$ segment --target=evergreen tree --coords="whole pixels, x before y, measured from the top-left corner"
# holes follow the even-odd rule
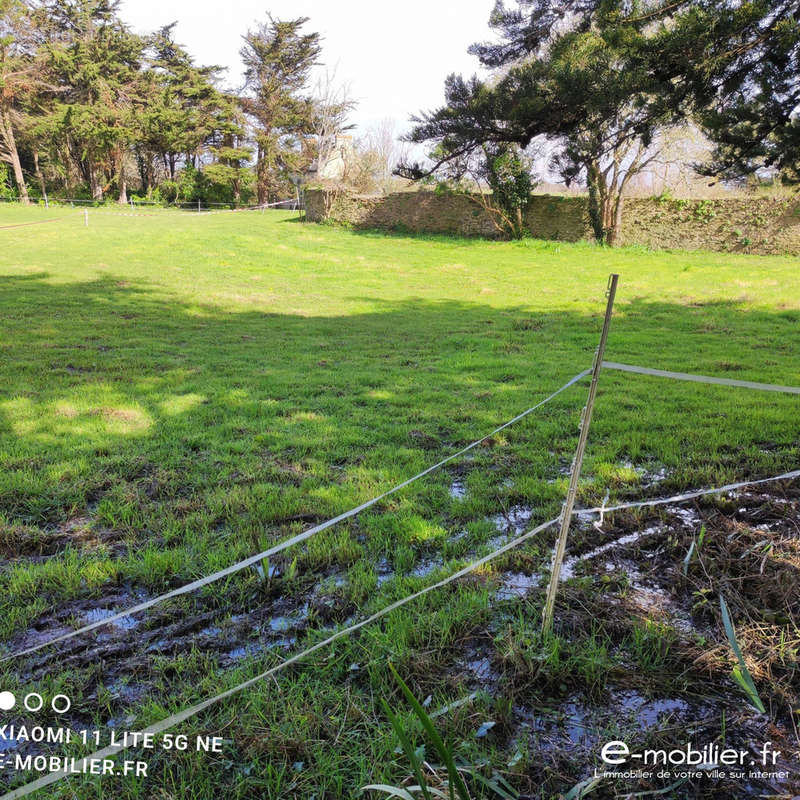
[[[680,119],[674,108],[660,100],[665,84],[639,55],[652,31],[646,22],[634,23],[625,17],[625,0],[604,0],[600,3],[580,2],[557,4],[543,0],[522,0],[512,12],[498,2],[489,24],[501,35],[496,43],[474,45],[471,51],[496,72],[492,83],[450,75],[445,85],[447,106],[415,119],[417,124],[410,137],[415,143],[434,142],[440,154],[432,169],[436,172],[451,158],[461,158],[481,148],[512,144],[525,148],[538,136],[562,144],[553,164],[568,183],[582,178],[589,187],[590,218],[598,241],[614,244],[621,222],[622,200],[627,182],[653,158],[652,145],[657,130]],[[408,164],[400,172],[408,177],[418,177],[431,169]]]
[[[669,12],[670,25],[653,42],[648,56],[654,70],[662,70],[676,86],[684,88],[687,110],[694,115],[706,134],[716,145],[713,161],[701,171],[721,179],[737,178],[765,168],[773,170],[786,182],[800,182],[800,129],[796,123],[800,107],[800,4],[795,0],[751,0],[745,4],[706,0],[685,0]]]
[[[229,129],[236,112],[230,98],[217,88],[219,67],[196,66],[187,51],[174,41],[172,34],[175,22],[158,30],[148,41],[148,69],[145,76],[147,101],[139,120],[142,130],[141,146],[138,153],[143,182],[149,185],[154,181],[154,158],[170,180],[175,180],[177,168],[181,162],[198,168],[205,152],[219,137],[220,128]]]
[[[36,61],[27,9],[21,0],[0,0],[0,160],[10,164],[21,201],[27,204],[29,200],[27,185],[25,180],[17,141],[22,128],[25,108],[41,84],[39,66]]]
[[[800,131],[794,123],[800,102],[798,51],[800,47],[800,13],[796,0],[756,0],[743,4],[722,0],[662,0],[646,3],[617,0],[518,0],[512,9],[498,1],[489,22],[499,38],[470,48],[494,74],[490,82],[450,75],[445,85],[446,106],[417,118],[410,141],[435,144],[438,154],[431,168],[405,164],[399,173],[412,178],[443,169],[449,161],[463,159],[483,146],[509,143],[525,147],[540,135],[563,145],[554,163],[567,182],[584,179],[590,191],[590,213],[598,240],[613,243],[619,229],[625,184],[654,157],[653,143],[659,130],[694,117],[718,146],[709,171],[726,178],[774,165],[786,176],[797,175]]]
[[[314,154],[312,141],[316,119],[314,101],[305,93],[311,69],[321,52],[320,37],[317,33],[302,34],[301,29],[309,19],[304,17],[286,21],[277,20],[269,16],[268,21],[245,35],[241,55],[245,68],[245,94],[241,104],[251,122],[256,149],[256,186],[259,205],[290,189],[293,178],[309,166]]]
[[[49,0],[39,9],[50,36],[46,49],[49,59],[49,68],[59,83],[55,105],[50,121],[51,136],[63,137],[90,188],[92,199],[101,200],[112,184],[116,183],[121,201],[126,199],[126,153],[139,137],[138,112],[144,104],[141,70],[145,43],[143,39],[131,33],[118,17],[118,3],[111,0]]]

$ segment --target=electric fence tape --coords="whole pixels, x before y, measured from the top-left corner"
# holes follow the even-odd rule
[[[0,658],[0,662],[25,656],[53,644],[59,643],[152,607],[169,599],[192,592],[262,561],[310,538],[316,534],[356,515],[473,449],[488,439],[522,419],[551,400],[590,373],[585,369],[543,400],[496,428],[490,433],[477,440],[419,473],[371,499],[339,515],[283,541],[259,553],[230,566],[115,614],[29,648]]]
[[[684,381],[744,388],[766,391],[800,394],[800,387],[778,385],[723,378],[642,367],[613,362],[603,361],[603,368],[657,377],[667,378]]]

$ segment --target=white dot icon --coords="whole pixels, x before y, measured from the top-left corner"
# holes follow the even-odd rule
[[[16,699],[13,693],[8,691],[0,692],[0,710],[4,711],[8,711],[14,708],[16,704]]]

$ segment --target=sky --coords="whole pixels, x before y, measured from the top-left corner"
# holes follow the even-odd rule
[[[409,116],[421,110],[430,110],[442,104],[444,78],[453,71],[468,74],[480,72],[478,60],[466,52],[471,43],[489,38],[488,18],[495,0],[403,0],[391,3],[374,0],[233,0],[221,3],[202,0],[122,0],[121,16],[137,32],[147,32],[177,20],[174,37],[202,64],[217,64],[227,68],[225,84],[237,88],[241,79],[239,55],[242,34],[271,13],[275,18],[288,19],[304,16],[311,18],[304,29],[322,34],[324,68],[336,68],[336,79],[347,84],[358,105],[352,116],[357,135],[385,119],[396,119],[398,132],[408,129]]]

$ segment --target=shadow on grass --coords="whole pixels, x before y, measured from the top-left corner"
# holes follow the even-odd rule
[[[3,279],[4,362],[0,400],[0,510],[12,520],[35,523],[59,521],[100,498],[112,485],[158,469],[168,472],[173,494],[256,479],[264,457],[300,463],[320,480],[341,481],[343,471],[377,466],[371,456],[425,463],[478,436],[537,401],[592,362],[602,309],[591,315],[565,311],[538,313],[450,301],[369,302],[372,312],[338,317],[309,317],[193,306],[157,293],[148,285],[113,276],[74,284],[52,283],[44,273]],[[721,464],[760,442],[798,442],[798,422],[790,398],[608,374],[603,378],[592,447],[605,457],[640,454],[667,463]],[[685,306],[636,300],[618,306],[606,358],[649,366],[791,384],[800,384],[798,312],[752,310],[728,301]],[[584,394],[578,387],[555,402],[552,409],[580,409]],[[549,446],[528,426],[530,445]],[[572,436],[548,449],[569,451]],[[545,424],[542,435],[553,436],[555,429]]]

